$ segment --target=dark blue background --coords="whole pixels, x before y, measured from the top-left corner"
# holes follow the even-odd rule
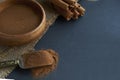
[[[59,17],[55,23],[55,24],[51,26],[47,33],[45,35],[39,42],[36,46],[36,49],[40,49],[42,48],[46,49],[51,48],[55,50],[59,53],[60,57],[59,65],[58,66],[57,70],[42,80],[92,80],[120,80],[120,0],[99,0],[95,2],[94,1],[80,0],[81,4],[86,8],[86,13],[84,17],[82,17],[77,20],[72,20],[68,22],[63,19],[64,18]],[[16,68],[7,78],[13,78],[17,80],[36,80],[34,79],[33,79],[28,71],[21,70],[20,68]],[[42,79],[37,79],[40,80]]]

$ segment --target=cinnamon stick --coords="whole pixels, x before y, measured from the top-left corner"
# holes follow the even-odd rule
[[[62,8],[68,10],[68,7],[69,5],[61,0],[50,0],[50,2],[53,2],[51,3]]]
[[[78,19],[78,17],[80,14],[77,10],[73,10],[74,15],[73,18],[74,19]]]
[[[77,2],[74,0],[62,0],[65,2],[71,5],[75,4]]]
[[[73,17],[73,13],[69,10],[65,10],[61,8],[56,6],[55,8],[57,11],[57,12],[61,13],[62,16],[68,20],[69,20]],[[61,12],[62,10],[62,14]]]
[[[73,19],[78,19],[79,16],[83,16],[85,14],[85,10],[79,3],[78,4],[76,0],[49,0],[49,1],[53,6],[56,11],[61,15],[68,20]]]

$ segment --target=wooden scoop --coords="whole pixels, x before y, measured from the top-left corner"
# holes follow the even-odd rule
[[[43,50],[39,51],[35,51],[25,54],[22,55],[19,60],[12,60],[8,61],[0,62],[0,68],[9,67],[10,66],[19,65],[20,68],[25,69],[35,68],[40,67],[52,65],[54,63],[54,59],[52,55],[48,52],[46,50]]]

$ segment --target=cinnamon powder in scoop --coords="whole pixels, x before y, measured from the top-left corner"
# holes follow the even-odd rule
[[[58,62],[58,54],[54,51],[50,49],[46,50],[40,50],[39,54],[40,53],[46,53],[44,54],[48,53],[52,56],[54,60],[53,64],[46,66],[44,66],[36,68],[31,69],[32,75],[36,78],[42,77],[45,76],[51,72],[56,69]],[[43,58],[43,60],[44,60],[44,59]]]
[[[58,54],[54,51],[50,49],[46,50],[43,50],[35,51],[25,54],[24,53],[21,57],[21,60],[24,62],[22,64],[24,68],[30,68],[32,73],[33,77],[37,78],[42,77],[48,74],[54,70],[57,66],[58,62]]]
[[[0,12],[0,32],[2,32],[8,34],[13,34],[11,35],[18,34],[22,34],[32,31],[34,29],[40,24],[41,20],[41,14],[36,12],[35,9],[34,10],[31,6],[24,4],[14,4],[10,6],[1,11]]]
[[[45,51],[34,51],[26,54],[24,54],[21,56],[22,66],[27,69],[27,68],[31,68],[42,67],[50,65],[52,65],[54,61],[53,56],[47,52],[46,54]]]

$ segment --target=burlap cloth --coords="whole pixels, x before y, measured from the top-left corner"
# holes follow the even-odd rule
[[[0,46],[0,61],[10,60],[13,59],[11,60],[15,59],[18,59],[19,56],[31,50],[34,50],[34,47],[38,41],[39,41],[41,37],[36,41],[34,41],[28,44],[22,46],[16,47],[6,47]],[[46,5],[45,6],[46,2],[45,0],[36,0],[42,4],[45,10],[47,17],[46,31],[42,34],[44,34],[52,23],[54,23],[54,22],[56,19],[58,15],[51,7],[50,5]],[[10,74],[8,73],[11,73],[15,67],[14,65],[13,67],[5,68],[0,69],[0,78],[4,78]],[[5,0],[0,0],[0,2],[3,1]]]

